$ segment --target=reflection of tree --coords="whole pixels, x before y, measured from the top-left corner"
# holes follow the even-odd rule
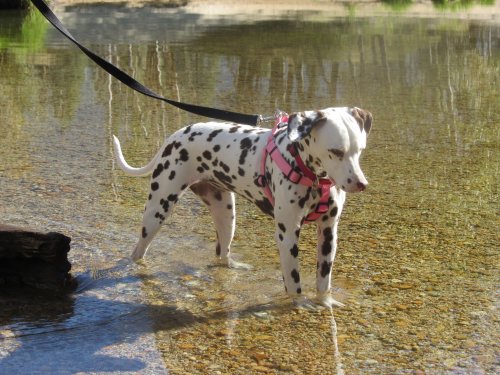
[[[464,115],[456,103],[457,99],[471,101],[470,105],[478,105],[475,91],[486,92],[476,87],[464,86],[460,75],[486,69],[485,74],[491,74],[492,67],[481,57],[474,59],[478,52],[491,51],[491,36],[477,35],[480,51],[471,43],[470,34],[475,38],[474,25],[458,21],[418,20],[411,22],[390,18],[379,18],[319,23],[292,21],[267,22],[245,25],[211,28],[186,44],[170,45],[159,42],[139,45],[120,44],[95,46],[96,52],[109,59],[155,91],[167,97],[192,103],[251,113],[270,114],[277,108],[289,111],[337,105],[357,105],[369,107],[371,103],[384,103],[383,120],[398,128],[398,120],[390,117],[392,113],[411,113],[416,118],[428,116],[430,122],[436,123],[435,114],[421,111],[440,103],[442,110],[452,116]],[[110,80],[111,98],[109,91],[107,74],[99,69],[93,69],[94,88],[101,101],[111,102],[113,132],[122,129],[130,134],[145,135],[153,134],[158,141],[196,117],[131,91],[116,80]],[[56,76],[63,73],[51,69],[51,81],[57,82],[65,77]],[[72,88],[65,87],[61,92],[70,94]],[[450,92],[456,93],[454,100],[450,99]],[[74,85],[73,90],[80,90],[80,85]],[[53,95],[57,102],[64,99]],[[144,145],[136,144],[138,151]],[[486,101],[495,95],[488,95]]]
[[[0,31],[0,73],[0,100],[1,104],[0,113],[3,134],[0,138],[0,155],[4,161],[2,150],[9,150],[11,147],[2,147],[2,143],[8,143],[14,141],[19,142],[19,137],[24,137],[26,142],[33,136],[21,130],[26,121],[34,122],[41,122],[51,118],[58,120],[64,125],[68,125],[79,105],[81,86],[84,76],[83,66],[86,62],[85,57],[73,50],[48,48],[45,45],[45,36],[48,25],[41,15],[35,12],[24,13],[20,12],[3,16],[0,20],[2,27]],[[14,156],[12,162],[17,161]]]

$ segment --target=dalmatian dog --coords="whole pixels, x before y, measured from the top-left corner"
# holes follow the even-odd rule
[[[182,194],[189,188],[206,204],[214,222],[217,236],[216,255],[224,263],[231,267],[241,266],[231,258],[230,247],[235,229],[235,193],[255,203],[265,213],[273,217],[275,221],[275,238],[278,246],[283,278],[287,294],[298,304],[303,300],[298,258],[298,241],[301,228],[310,214],[315,211],[320,200],[321,190],[317,184],[306,185],[290,181],[272,157],[265,158],[263,151],[267,144],[269,137],[273,137],[277,149],[296,174],[300,172],[297,160],[290,154],[290,145],[294,146],[304,164],[315,177],[332,181],[326,208],[314,221],[318,232],[316,285],[317,293],[317,302],[325,306],[342,305],[330,296],[332,266],[336,252],[337,228],[347,193],[364,192],[368,183],[359,165],[360,154],[366,146],[366,140],[372,124],[372,114],[357,107],[336,107],[315,111],[308,111],[291,114],[286,122],[275,134],[269,129],[232,123],[210,122],[193,124],[179,130],[166,139],[162,147],[148,164],[139,168],[131,167],[124,159],[118,139],[114,135],[114,150],[117,163],[124,172],[132,176],[143,176],[151,174],[150,191],[145,207],[139,239],[131,256],[135,261],[143,258],[153,238],[172,211]],[[263,179],[272,194],[273,202],[267,197],[262,186]]]

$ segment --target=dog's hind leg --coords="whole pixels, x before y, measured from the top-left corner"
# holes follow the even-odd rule
[[[235,228],[235,200],[234,193],[226,190],[222,190],[207,181],[202,181],[191,186],[192,191],[199,196],[206,205],[213,219],[217,235],[216,256],[225,264],[233,268],[244,268],[248,270],[249,266],[235,261],[231,258],[230,247],[234,236]]]
[[[165,220],[172,214],[174,206],[177,203],[180,196],[187,187],[188,183],[181,183],[186,180],[180,178],[166,182],[165,180],[155,179],[154,174],[151,183],[151,188],[148,200],[144,211],[141,232],[137,243],[132,253],[131,258],[135,261],[143,258],[151,242]]]

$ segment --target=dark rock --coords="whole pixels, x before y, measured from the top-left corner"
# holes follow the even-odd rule
[[[67,258],[71,239],[63,234],[54,232],[42,233],[0,224],[0,288],[15,286],[24,286],[57,291],[72,289],[76,284],[69,273],[71,265]]]

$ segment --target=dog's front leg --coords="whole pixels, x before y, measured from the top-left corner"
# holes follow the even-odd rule
[[[298,241],[300,229],[300,217],[295,216],[289,212],[287,214],[278,208],[275,212],[275,235],[276,241],[279,251],[283,277],[286,292],[295,302],[302,293],[300,280],[298,256]]]
[[[329,218],[326,220],[318,220],[317,226],[318,236],[317,263],[317,298],[319,303],[327,307],[338,306],[345,306],[336,300],[330,295],[332,269],[337,247],[337,236],[338,218],[340,215],[339,207],[335,205],[330,209]]]

